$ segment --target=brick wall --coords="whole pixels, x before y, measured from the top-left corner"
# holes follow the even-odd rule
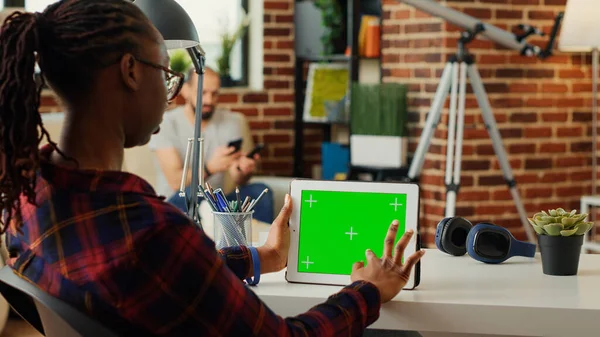
[[[561,207],[579,209],[579,196],[591,192],[591,69],[589,56],[556,52],[554,56],[543,61],[519,56],[517,52],[504,49],[489,41],[478,39],[469,46],[476,59],[496,118],[523,203],[529,216],[541,209]],[[442,70],[448,57],[454,53],[459,30],[454,26],[395,1],[384,0],[384,8],[382,64],[384,82],[402,82],[410,84],[411,132],[410,150],[414,151]],[[505,183],[474,96],[469,93],[467,100],[461,181],[462,186],[457,200],[457,215],[466,217],[474,222],[489,221],[508,227],[517,238],[526,239],[514,203]],[[549,33],[556,13],[564,10],[566,0],[446,0],[439,3],[460,10],[504,29],[514,30],[519,23],[533,24]],[[423,204],[421,221],[425,242],[433,243],[434,227],[444,214],[445,198],[444,178],[447,129],[447,109],[445,109],[426,159],[422,176]],[[529,42],[544,43],[545,39],[533,38]]]
[[[264,143],[266,147],[263,153],[263,160],[260,167],[261,174],[274,175],[290,175],[292,171],[293,159],[293,124],[294,94],[293,90],[294,72],[294,21],[293,16],[294,4],[293,0],[264,0],[264,91],[255,91],[244,88],[223,88],[220,97],[220,105],[243,113],[248,117],[251,129],[256,142]],[[60,111],[60,109],[50,95],[46,95],[43,100],[41,112]]]

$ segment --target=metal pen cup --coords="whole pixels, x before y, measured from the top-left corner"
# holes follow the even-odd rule
[[[239,246],[252,246],[252,220],[254,211],[246,212],[213,212],[213,220],[214,241],[216,245],[216,249],[221,249],[226,247]]]

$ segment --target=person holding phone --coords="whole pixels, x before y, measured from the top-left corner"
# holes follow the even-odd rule
[[[261,183],[248,183],[252,176],[256,171],[260,155],[259,147],[255,147],[247,120],[243,114],[218,107],[218,101],[220,86],[220,76],[212,69],[207,67],[204,75],[202,117],[202,136],[204,140],[205,163],[201,173],[212,186],[222,188],[228,195],[228,199],[233,200],[235,195],[235,188],[239,187],[241,195],[257,198],[267,186]],[[187,75],[180,94],[186,103],[165,113],[160,132],[152,137],[149,146],[155,152],[158,175],[156,190],[158,194],[166,196],[168,201],[184,211],[187,211],[185,199],[179,195],[179,191],[188,141],[194,135],[194,131],[198,78],[192,68]],[[254,210],[254,218],[270,224],[274,217],[273,211],[274,203],[271,194],[267,193]],[[186,186],[191,182],[191,172],[188,172]]]

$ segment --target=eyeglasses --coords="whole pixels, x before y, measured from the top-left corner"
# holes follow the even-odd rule
[[[147,65],[154,68],[162,70],[165,72],[167,91],[167,101],[172,101],[179,93],[182,87],[185,77],[185,75],[158,64],[153,63],[143,59],[136,58],[136,60],[143,64]]]

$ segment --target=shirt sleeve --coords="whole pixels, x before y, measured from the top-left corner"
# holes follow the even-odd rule
[[[155,231],[135,244],[136,262],[127,273],[131,285],[119,308],[123,316],[134,324],[156,335],[173,336],[213,335],[230,336],[361,336],[365,328],[379,318],[380,292],[370,283],[354,282],[307,312],[294,317],[282,318],[270,310],[239,278],[243,268],[247,268],[247,261],[233,266],[228,259],[240,252],[243,261],[249,259],[243,250],[223,252],[223,257],[216,251],[214,242],[194,225],[169,225]]]
[[[164,148],[171,148],[176,147],[175,138],[176,133],[176,128],[174,122],[170,116],[165,115],[165,119],[163,121],[160,126],[160,131],[156,134],[152,135],[150,142],[148,144],[149,148],[153,151]]]
[[[248,248],[244,246],[238,246],[236,247],[230,247],[221,249],[218,253],[225,263],[228,268],[241,280],[246,278],[249,273],[251,261],[251,256]]]

